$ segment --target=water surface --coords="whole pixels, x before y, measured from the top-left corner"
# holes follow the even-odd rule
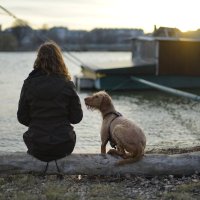
[[[137,91],[120,93],[118,92],[111,92],[110,95],[112,96],[116,109],[124,115],[133,120],[141,126],[145,133],[147,138],[147,149],[157,148],[196,146],[200,144],[200,103],[195,103],[191,101],[176,97],[156,91]],[[16,115],[20,92],[23,81],[32,69],[36,54],[32,52],[28,53],[18,52],[20,53],[0,53],[0,139],[0,151],[6,151],[13,152],[26,150],[22,137],[23,133],[28,129],[17,122]],[[84,116],[83,120],[77,125],[75,125],[75,130],[77,134],[77,143],[75,149],[75,153],[96,153],[100,152],[100,135],[101,117],[98,111],[91,111],[87,110],[82,100],[87,96],[91,94],[91,92],[79,92],[80,99],[81,99]],[[127,52],[82,52],[78,53],[72,53],[84,62],[97,62],[99,63],[110,60],[111,61],[127,59],[131,59],[131,54]],[[80,72],[80,68],[65,58],[67,64],[72,75],[76,74]],[[196,93],[200,94],[200,91],[193,91]]]

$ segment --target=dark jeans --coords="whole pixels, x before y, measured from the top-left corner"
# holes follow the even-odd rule
[[[28,149],[27,153],[40,160],[46,162],[51,162],[49,161],[60,159],[66,156],[71,154],[73,152],[76,142],[76,135],[74,131],[73,132],[71,136],[71,139],[62,143],[55,144],[37,143],[33,141],[28,137],[27,137],[26,132],[23,136],[24,141]]]

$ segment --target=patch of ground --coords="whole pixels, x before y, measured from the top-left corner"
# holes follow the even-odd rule
[[[200,200],[200,172],[199,172],[187,177],[174,177],[174,175],[154,177],[149,178],[136,176],[97,176],[65,175],[62,180],[55,175],[48,175],[44,177],[37,175],[28,174],[12,175],[0,175],[0,200],[65,200],[63,199],[72,200],[114,200],[130,200],[134,199],[139,200],[151,200],[155,199],[162,200]],[[200,146],[181,149],[179,148],[161,149],[154,149],[145,153],[153,153],[176,154],[200,151]]]
[[[70,200],[83,200],[87,199],[98,200],[118,200],[127,199],[145,200],[152,199],[167,200],[171,199],[176,200],[196,200],[200,199],[200,174],[197,173],[189,177],[175,177],[171,175],[166,177],[156,177],[150,178],[129,176],[125,177],[108,176],[75,176],[77,175],[64,176],[63,180],[58,179],[55,175],[49,175],[44,178],[34,175],[13,175],[5,176],[1,175],[0,180],[0,199],[3,200],[60,200],[65,199]]]

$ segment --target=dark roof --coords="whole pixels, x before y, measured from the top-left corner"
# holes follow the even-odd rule
[[[171,37],[161,37],[145,36],[138,36],[140,37],[134,37],[129,39],[132,40],[137,40],[152,41],[185,41],[196,42],[200,42],[200,39],[192,38],[187,38]]]

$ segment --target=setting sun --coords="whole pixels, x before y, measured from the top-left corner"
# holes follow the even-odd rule
[[[199,21],[200,17],[199,8],[199,4],[198,0],[193,0],[189,1],[185,0],[181,1],[177,0],[171,0],[165,1],[153,0],[149,1],[145,0],[136,1],[132,0],[127,0],[125,1],[119,0],[115,2],[117,2],[116,10],[113,10],[113,15],[115,15],[116,19],[120,19],[119,21],[123,26],[134,27],[139,27],[144,29],[144,31],[148,31],[152,30],[153,26],[156,25],[157,27],[161,26],[174,27],[178,28],[182,31],[195,30],[200,28],[200,24]],[[116,17],[119,16],[121,17]]]

